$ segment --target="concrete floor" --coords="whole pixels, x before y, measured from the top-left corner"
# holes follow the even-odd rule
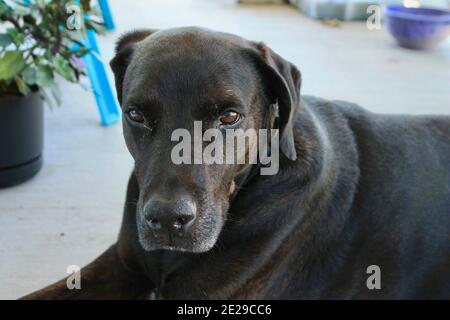
[[[100,126],[93,96],[77,86],[61,83],[64,94],[63,106],[46,113],[45,165],[40,173],[28,183],[0,192],[0,299],[14,299],[66,276],[66,268],[70,265],[84,266],[115,241],[120,224],[127,179],[133,163],[126,150],[119,125],[106,128]],[[250,39],[263,40],[281,55],[295,63],[303,73],[303,92],[328,98],[354,101],[373,111],[395,113],[450,113],[450,42],[431,52],[419,52],[397,48],[385,30],[370,31],[360,22],[343,23],[340,27],[334,28],[308,18],[289,6],[243,6],[229,0],[166,1],[110,0],[118,30],[99,38],[103,55],[107,61],[112,57],[114,41],[121,32],[139,27],[164,28],[189,25],[198,25],[239,34]]]

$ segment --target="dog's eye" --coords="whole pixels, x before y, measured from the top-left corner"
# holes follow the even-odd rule
[[[234,111],[226,111],[219,117],[219,121],[224,125],[230,125],[235,123],[238,122],[241,116],[240,114]]]
[[[143,114],[139,111],[135,109],[129,109],[131,110],[127,111],[127,114],[130,119],[135,122],[142,123],[145,121],[145,118]]]

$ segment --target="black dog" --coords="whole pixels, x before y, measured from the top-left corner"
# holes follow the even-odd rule
[[[135,161],[135,169],[130,178],[122,227],[118,242],[95,261],[81,270],[82,290],[68,290],[64,280],[26,297],[31,299],[142,298],[254,299],[343,298],[450,298],[450,117],[377,115],[350,103],[300,96],[301,77],[298,69],[261,43],[254,43],[233,35],[196,28],[178,28],[162,31],[143,30],[127,34],[118,41],[116,57],[110,62],[115,74],[118,95],[123,111],[123,124],[126,143]],[[269,176],[260,175],[258,164],[176,165],[171,161],[171,133],[178,128],[192,129],[195,120],[202,120],[204,128],[280,129],[280,154],[279,173]],[[375,287],[370,285],[371,270],[380,271]]]

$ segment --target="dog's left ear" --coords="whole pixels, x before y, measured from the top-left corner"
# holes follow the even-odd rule
[[[116,53],[115,57],[111,60],[110,65],[113,71],[115,78],[115,82],[118,99],[121,104],[122,102],[122,89],[123,81],[125,74],[127,68],[132,57],[136,44],[144,39],[158,30],[146,29],[140,29],[142,30],[137,30],[126,33],[120,37],[116,44]]]
[[[263,74],[267,78],[267,82],[273,98],[278,104],[279,113],[280,147],[283,154],[289,159],[295,161],[297,157],[294,140],[294,127],[300,100],[301,74],[297,67],[280,56],[263,43],[252,43],[257,50],[260,62],[264,70]]]

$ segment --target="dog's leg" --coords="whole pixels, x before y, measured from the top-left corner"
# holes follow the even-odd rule
[[[120,260],[116,251],[116,245],[113,245],[94,261],[80,270],[81,282],[81,289],[68,289],[67,280],[63,279],[45,288],[30,294],[21,299],[77,299],[81,300],[90,299],[148,299],[152,287],[148,280],[140,274],[134,272],[127,268]]]

